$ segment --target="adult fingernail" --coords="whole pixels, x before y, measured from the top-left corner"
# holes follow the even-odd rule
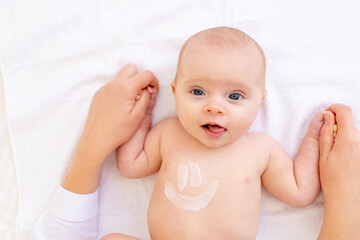
[[[338,127],[336,123],[333,127],[333,131],[336,132],[337,132],[338,128]]]
[[[337,134],[338,128],[337,124],[336,123],[333,127],[333,137],[335,138]]]

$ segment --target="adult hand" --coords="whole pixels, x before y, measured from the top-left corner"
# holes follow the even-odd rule
[[[360,197],[360,133],[354,124],[352,112],[350,107],[340,104],[334,104],[327,109],[336,115],[328,114],[320,134],[320,163],[319,167],[321,184],[324,197],[324,220],[319,239],[336,240],[360,239],[360,205],[359,201]],[[335,138],[333,135],[333,126],[336,120],[338,130]]]
[[[98,90],[94,96],[89,111],[85,127],[65,177],[62,183],[63,187],[72,192],[85,194],[93,192],[97,189],[100,177],[101,168],[107,156],[119,146],[132,137],[144,118],[146,114],[151,114],[156,98],[159,86],[156,77],[149,71],[138,73],[134,64],[128,64],[117,74],[115,78]]]
[[[94,146],[98,149],[106,156],[119,146],[131,138],[141,123],[144,117],[149,111],[151,112],[154,105],[159,85],[157,80],[153,73],[148,70],[138,73],[134,64],[128,64],[118,73],[114,79],[99,89],[94,96],[90,108],[82,139],[86,138],[88,141],[92,141]],[[148,92],[148,86],[151,86],[152,91]]]

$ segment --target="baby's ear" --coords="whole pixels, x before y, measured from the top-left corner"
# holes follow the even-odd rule
[[[171,84],[173,93],[175,94],[175,90],[176,84],[175,79],[174,82],[173,80]]]

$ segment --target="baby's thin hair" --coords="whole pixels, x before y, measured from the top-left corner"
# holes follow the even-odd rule
[[[262,49],[257,42],[245,33],[235,28],[229,27],[215,27],[213,28],[207,29],[199,32],[191,36],[183,45],[180,51],[178,62],[177,70],[179,71],[181,67],[181,62],[185,51],[190,44],[197,41],[201,42],[203,47],[213,47],[216,49],[227,49],[234,51],[242,51],[246,50],[249,46],[255,46],[259,51],[263,59],[264,67],[264,73],[265,69],[266,62],[264,53]],[[175,79],[178,77],[176,75]]]
[[[237,29],[228,27],[214,27],[216,28],[207,29],[193,35],[187,42],[187,43],[195,39],[200,39],[211,46],[222,48],[226,48],[235,49],[244,45],[244,42],[249,42],[252,40],[248,35],[241,31]],[[187,44],[185,43],[185,48]]]

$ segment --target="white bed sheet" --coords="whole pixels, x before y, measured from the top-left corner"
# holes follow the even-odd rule
[[[11,148],[10,140],[8,132],[6,116],[4,100],[4,94],[1,73],[0,71],[0,238],[5,240],[10,239],[15,239],[15,223],[17,211],[18,202],[17,201],[17,183],[15,175],[14,163],[12,155]]]
[[[3,77],[6,117],[12,146],[1,145],[1,151],[6,148],[12,154],[6,155],[6,159],[14,163],[18,188],[17,217],[12,223],[16,226],[17,239],[27,239],[29,231],[50,200],[65,171],[82,130],[92,95],[100,86],[111,79],[121,67],[130,62],[137,63],[139,70],[151,69],[160,80],[160,92],[154,115],[154,123],[176,112],[170,85],[175,73],[178,53],[182,44],[189,36],[202,29],[217,26],[231,26],[241,29],[258,41],[265,51],[268,65],[266,76],[268,95],[251,131],[268,133],[280,141],[290,156],[294,156],[311,118],[320,110],[335,102],[343,102],[353,107],[356,123],[359,127],[360,113],[359,93],[360,89],[360,17],[358,13],[360,4],[354,0],[344,2],[334,1],[260,1],[230,0],[168,1],[116,0],[42,1],[0,0],[0,25],[1,69]],[[146,210],[154,181],[154,176],[145,179],[129,180],[120,176],[114,166],[113,154],[105,164],[101,180],[99,228],[100,236],[110,232],[124,232],[147,240]],[[264,192],[262,199],[262,207],[258,239],[292,239],[296,240],[315,239],[321,226],[323,200],[321,195],[311,207],[296,209],[285,205]],[[0,200],[4,200],[10,190],[1,190]]]

